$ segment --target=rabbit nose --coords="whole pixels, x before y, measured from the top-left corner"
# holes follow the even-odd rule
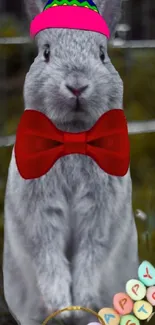
[[[88,88],[88,85],[82,86],[84,87],[75,88],[69,85],[66,85],[66,86],[68,89],[69,90],[76,96],[78,96]]]

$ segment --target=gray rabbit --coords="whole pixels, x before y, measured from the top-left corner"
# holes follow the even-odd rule
[[[56,310],[71,305],[85,306],[97,311],[104,307],[112,307],[112,301],[114,294],[125,290],[125,284],[129,279],[137,277],[138,263],[137,233],[132,210],[132,184],[129,170],[124,177],[109,176],[90,157],[78,154],[68,155],[60,158],[54,165],[47,174],[37,179],[25,180],[19,174],[16,163],[13,149],[11,161],[9,168],[5,200],[5,233],[3,263],[4,285],[5,298],[10,311],[20,325],[40,325],[46,317]],[[69,29],[47,29],[40,32],[35,38],[38,48],[38,54],[26,76],[24,87],[24,95],[25,109],[34,109],[43,113],[62,131],[77,132],[87,130],[92,127],[101,115],[110,109],[123,107],[123,83],[118,73],[113,66],[108,56],[107,49],[107,38],[103,35],[95,32]],[[112,36],[118,22],[121,11],[121,0],[96,0],[95,3],[108,24]],[[95,320],[90,313],[68,311],[61,314],[60,318],[67,324],[86,324]],[[44,9],[40,0],[24,0],[31,20]],[[73,89],[79,89],[78,101]]]

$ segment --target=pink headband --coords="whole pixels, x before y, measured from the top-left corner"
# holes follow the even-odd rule
[[[77,29],[97,32],[103,34],[108,38],[110,37],[110,32],[107,25],[105,21],[99,13],[95,11],[85,7],[71,6],[65,5],[67,6],[55,6],[43,11],[32,20],[30,28],[30,35],[32,38],[36,36],[36,34],[45,29],[52,28],[58,28]]]

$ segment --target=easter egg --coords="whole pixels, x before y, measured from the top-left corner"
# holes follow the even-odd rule
[[[88,324],[86,325],[102,325],[100,323],[96,322],[92,322]]]
[[[149,318],[153,311],[153,308],[150,303],[146,302],[148,301],[140,300],[142,301],[136,301],[134,304],[133,311],[136,317],[141,320],[145,320]]]
[[[120,325],[140,325],[140,322],[139,321],[135,316],[131,315],[126,315],[121,317]]]
[[[119,293],[115,294],[115,295],[113,299],[113,304],[115,309],[120,315],[124,315],[128,314],[132,311],[133,307],[133,302],[129,296],[125,293]]]
[[[135,301],[142,300],[146,295],[146,288],[143,283],[138,280],[134,279],[129,280],[126,284],[126,291],[128,295],[129,295],[131,299]]]
[[[114,309],[110,308],[102,308],[98,313],[101,317],[105,323],[107,325],[119,325],[120,320],[120,316],[119,315]]]
[[[147,261],[144,261],[139,267],[138,272],[138,276],[141,282],[145,285],[149,287],[155,285],[155,269],[152,265],[152,264]]]
[[[146,296],[149,303],[153,306],[155,306],[155,286],[151,286],[153,287],[150,287],[147,289]]]

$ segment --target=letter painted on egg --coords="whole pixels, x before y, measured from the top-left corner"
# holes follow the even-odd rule
[[[152,279],[152,277],[149,273],[148,267],[146,267],[146,275],[145,273],[143,277],[146,278]]]
[[[139,288],[139,284],[135,284],[132,288],[132,291],[136,296]]]
[[[141,311],[145,313],[145,314],[149,313],[144,309],[144,305],[143,305],[139,308],[138,312],[142,312]]]
[[[112,317],[114,319],[116,317],[112,314],[106,314],[105,313],[104,318],[108,325],[109,323],[109,322],[111,319]]]
[[[131,320],[128,320],[125,325],[137,325],[135,323],[131,323]]]
[[[124,298],[120,300],[119,303],[119,304],[124,311],[124,307],[127,302],[127,300],[128,299]]]

